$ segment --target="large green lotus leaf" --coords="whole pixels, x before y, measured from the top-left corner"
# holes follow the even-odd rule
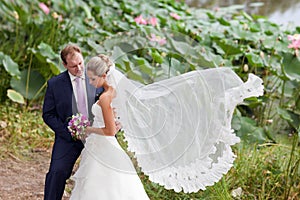
[[[221,17],[217,19],[221,25],[228,26],[232,25],[231,24],[230,21],[227,20],[223,17]]]
[[[249,64],[251,64],[253,66],[260,67],[264,66],[264,64],[262,58],[258,55],[254,53],[250,52],[252,53],[246,53],[246,56],[248,60]]]
[[[113,46],[112,57],[111,55],[113,62],[118,63],[121,65],[123,64],[123,60],[129,61],[129,60],[126,53],[123,51],[122,50],[119,46],[115,46],[114,48]],[[121,68],[124,69],[124,66]]]
[[[264,47],[265,48],[271,50],[276,50],[278,52],[287,52],[289,51],[288,47],[288,43],[286,41],[280,40],[279,41],[278,35],[272,35],[270,36],[265,36],[261,38],[262,43]]]
[[[260,25],[263,32],[267,35],[272,35],[277,36],[275,35],[280,35],[282,31],[280,29],[279,25],[267,20],[268,19],[261,19],[259,20],[258,21],[258,22]]]
[[[137,70],[130,70],[129,72],[128,70],[126,74],[129,79],[135,80],[145,84],[145,79],[144,81],[143,76],[141,72]]]
[[[300,58],[290,53],[284,53],[283,56],[283,61],[282,66],[283,64],[283,70],[285,74],[289,79],[294,80],[300,81]]]
[[[2,64],[7,72],[12,76],[15,76],[19,77],[20,75],[19,67],[18,64],[13,61],[10,56],[3,54],[5,53],[0,52],[0,65]]]
[[[104,48],[100,45],[95,42],[95,40],[89,39],[87,39],[87,44],[94,49],[97,53],[101,53],[105,52]]]
[[[92,18],[91,10],[86,2],[80,0],[76,0],[77,7],[78,6],[80,6],[84,11],[87,18],[90,19]]]
[[[295,113],[292,111],[288,110],[278,107],[277,110],[277,112],[280,117],[285,120],[292,126],[296,129],[298,129],[298,128],[300,124],[300,119],[298,118],[300,118],[299,114]]]
[[[7,92],[7,96],[14,102],[21,103],[19,104],[24,104],[25,102],[24,97],[19,93],[14,90],[8,89]]]
[[[43,86],[45,83],[45,81],[43,77],[39,72],[35,71],[30,71],[29,76],[28,74],[28,70],[26,69],[22,71],[21,72],[20,79],[17,79],[13,77],[12,78],[10,83],[12,88],[16,91],[23,95],[26,99],[32,99],[40,96],[41,95],[40,90]]]
[[[61,65],[57,64],[59,63],[54,62],[55,60],[59,60],[59,58],[57,54],[53,51],[51,46],[43,42],[38,45],[37,49],[35,49],[29,48],[28,50],[34,54],[42,64],[49,64],[51,70],[54,75],[57,75],[65,70],[65,68]]]
[[[44,57],[51,59],[56,59],[58,57],[56,53],[53,51],[51,46],[47,44],[42,42],[42,44],[41,42],[38,46],[39,53]]]
[[[267,137],[263,129],[264,128],[258,127],[257,128],[256,123],[253,119],[246,117],[234,116],[233,120],[232,121],[233,128],[239,128],[236,131],[237,136],[238,136],[244,141],[250,143],[264,143],[267,139]]]
[[[259,33],[250,31],[250,30],[243,28],[243,25],[239,25],[241,24],[237,25],[234,25],[229,28],[228,31],[235,39],[242,40],[253,41],[257,40],[258,36],[259,38]]]
[[[163,56],[160,55],[159,52],[158,52],[155,50],[154,49],[151,53],[152,59],[156,62],[161,64],[161,62],[162,64],[164,60]]]
[[[186,72],[187,72],[189,67],[187,63],[183,63],[179,61],[179,60],[173,57],[170,57],[170,59],[165,60],[164,63],[161,64],[161,67],[164,73],[163,77],[165,78],[169,78],[175,76],[177,76]]]
[[[203,52],[200,51],[198,46],[197,48],[196,48],[189,45],[188,43],[175,41],[176,40],[171,40],[173,47],[179,54],[181,58],[182,56],[187,62],[192,64],[196,66],[207,67],[205,68],[216,67],[217,65],[214,59],[217,59],[217,56],[211,53],[208,49]]]
[[[139,68],[141,72],[142,72],[150,76],[151,76],[155,75],[153,73],[153,69],[154,69],[149,63],[147,60],[141,57],[137,57],[135,54],[133,57],[135,64],[135,66]]]
[[[217,40],[215,41],[218,46],[224,51],[226,55],[231,55],[238,54],[242,52],[240,48],[236,43],[231,40],[225,39],[221,39],[223,40]]]
[[[185,56],[186,55],[195,55],[197,54],[195,50],[192,46],[185,42],[177,41],[172,39],[170,40],[173,47],[175,51],[176,51],[182,55],[184,58]]]

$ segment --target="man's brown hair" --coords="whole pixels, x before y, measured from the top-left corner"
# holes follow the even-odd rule
[[[72,57],[76,52],[81,53],[81,52],[80,48],[76,45],[72,44],[69,44],[62,50],[60,55],[62,60],[64,64],[67,64],[66,57],[70,54]]]

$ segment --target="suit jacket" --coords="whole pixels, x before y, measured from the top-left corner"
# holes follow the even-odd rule
[[[55,132],[55,141],[52,154],[52,157],[57,159],[65,155],[69,151],[73,148],[77,148],[81,150],[83,148],[83,144],[80,140],[74,141],[71,136],[67,128],[68,122],[73,114],[77,113],[77,106],[70,78],[67,70],[49,80],[44,100],[43,109],[43,119],[46,124]],[[90,85],[86,75],[86,84],[88,104],[89,115],[89,119],[92,120],[93,116],[91,112],[91,108],[94,102],[95,102],[96,88]]]

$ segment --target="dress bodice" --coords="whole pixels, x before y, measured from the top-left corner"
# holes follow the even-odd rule
[[[101,106],[97,104],[98,100],[97,102],[93,104],[92,108],[92,112],[94,116],[93,127],[99,127],[97,128],[105,127],[102,111]]]

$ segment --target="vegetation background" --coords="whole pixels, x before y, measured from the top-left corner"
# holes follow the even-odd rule
[[[19,174],[25,169],[21,167],[17,173],[8,172],[11,168],[7,164],[20,164],[32,168],[35,173],[42,169],[47,170],[51,146],[54,138],[52,131],[43,122],[41,116],[41,108],[47,80],[64,70],[59,58],[59,51],[68,43],[76,43],[82,48],[85,59],[100,53],[109,54],[114,59],[116,66],[130,78],[146,84],[181,74],[192,70],[219,67],[231,67],[245,82],[249,73],[254,73],[264,80],[265,94],[261,97],[248,99],[236,109],[232,122],[232,127],[243,142],[233,147],[237,158],[231,170],[219,182],[203,191],[191,194],[177,193],[150,182],[140,171],[138,171],[150,199],[299,199],[300,191],[300,162],[299,135],[300,95],[299,90],[300,72],[299,45],[289,49],[291,42],[289,36],[299,37],[300,26],[289,31],[261,16],[251,15],[234,6],[225,8],[205,9],[188,7],[183,1],[168,0],[146,1],[116,0],[51,0],[47,1],[27,0],[5,0],[0,2],[0,102],[0,149],[1,167],[0,176],[2,180],[1,184],[11,183],[1,191],[0,197],[6,193],[13,199],[21,193],[19,189],[14,191],[15,185],[8,181],[7,174],[18,177],[13,181],[39,180],[39,185],[34,189],[40,191],[34,196],[20,195],[19,199],[41,199],[44,176],[28,177]],[[66,199],[71,190],[73,184],[70,180],[65,193]],[[120,134],[119,140],[123,147],[127,147]],[[45,152],[46,156],[41,156],[40,152]]]

